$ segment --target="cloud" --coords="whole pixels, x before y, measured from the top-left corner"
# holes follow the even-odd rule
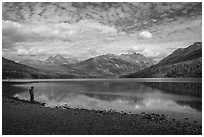
[[[94,21],[88,20],[84,20],[74,24],[65,23],[49,24],[23,24],[10,21],[3,21],[2,24],[3,44],[3,48],[7,48],[18,42],[32,42],[45,41],[49,41],[58,40],[66,42],[66,41],[70,42],[74,42],[86,39],[87,40],[94,40],[99,37],[105,40],[106,38],[108,42],[109,39],[113,39],[112,35],[113,36],[117,35],[121,35],[121,33],[117,33],[117,31],[114,27],[106,25],[101,24]]]
[[[104,25],[92,20],[81,20],[81,21],[77,23],[77,25],[82,26],[88,29],[94,29],[98,31],[100,31],[100,33],[104,33],[106,34],[110,33],[108,34],[113,33],[113,34],[117,33],[117,30],[112,26]]]
[[[65,23],[61,23],[53,24],[55,23],[45,24],[28,24],[18,23],[10,21],[2,21],[2,28],[3,52],[6,49],[11,50],[12,57],[15,51],[16,56],[20,56],[37,55],[41,56],[43,54],[47,56],[59,54],[62,54],[66,56],[72,56],[73,53],[80,58],[88,58],[88,57],[100,54],[98,50],[108,44],[121,38],[122,37],[126,36],[126,32],[120,32],[118,33],[116,29],[112,26],[104,25],[100,23],[96,22],[92,20],[84,20],[74,24]],[[9,55],[9,50],[5,52]]]
[[[58,54],[62,54],[68,56],[86,57],[109,53],[121,53],[130,49],[132,49],[148,56],[157,57],[162,57],[168,53],[167,47],[171,47],[175,48],[186,45],[192,42],[202,40],[202,17],[202,3],[197,2],[197,3],[188,2],[182,3],[163,3],[157,2],[145,3],[141,2],[137,3],[124,3],[120,2],[116,3],[107,2],[99,3],[41,3],[37,2],[33,3],[4,2],[2,10],[2,42],[3,52],[12,56],[17,55],[27,56],[32,53],[32,55],[38,55],[41,57]],[[178,41],[182,42],[175,46],[174,42],[178,42]]]
[[[127,50],[127,53],[142,53],[144,51],[144,47],[140,47],[136,46],[138,47],[134,47],[132,48]]]
[[[198,41],[202,41],[202,20],[201,16],[198,18],[178,19],[176,21],[172,22],[168,22],[164,24],[157,26],[151,28],[150,31],[153,32],[154,32],[154,39],[150,39],[153,41],[168,42],[173,42],[180,41],[187,42],[191,41],[193,42]]]
[[[143,31],[139,33],[139,37],[142,38],[143,38],[147,39],[152,38],[152,33],[151,33],[148,31]]]
[[[63,3],[25,3],[27,2],[21,3],[14,2],[10,3],[5,2],[3,5],[3,20],[10,20],[23,23],[27,22],[54,23],[72,23],[70,24],[76,23],[82,20],[92,20],[103,23],[105,25],[109,25],[109,26],[113,25],[118,31],[123,30],[121,31],[131,32],[137,30],[141,30],[147,27],[151,27],[153,25],[162,23],[163,19],[169,18],[190,17],[196,16],[198,15],[202,15],[202,3],[196,2],[195,3],[191,2],[186,2],[182,3],[180,2],[176,3],[168,2],[153,2],[149,3],[144,2],[134,3],[124,3],[120,2],[116,3],[107,2],[99,3],[67,3],[69,2]]]

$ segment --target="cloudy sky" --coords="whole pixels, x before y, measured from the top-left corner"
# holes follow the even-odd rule
[[[177,48],[186,47],[198,41],[202,41],[202,3],[123,3],[118,3],[3,3],[2,14],[2,53],[4,57],[14,60],[33,59],[37,59],[44,60],[50,56],[58,55],[59,54],[65,57],[74,57],[82,59],[85,59],[103,54],[112,53],[117,54],[133,52],[138,52],[146,56],[156,59],[161,59],[169,54]]]

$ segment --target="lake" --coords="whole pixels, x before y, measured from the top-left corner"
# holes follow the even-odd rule
[[[41,102],[45,102],[47,107],[65,106],[69,106],[73,108],[79,108],[103,110],[108,110],[112,109],[120,112],[122,111],[128,113],[134,114],[138,114],[142,112],[151,113],[157,113],[167,115],[167,119],[171,120],[174,119],[178,120],[182,122],[189,122],[201,125],[202,123],[202,79],[75,79],[73,80],[15,80],[12,86],[17,91],[13,96],[18,98],[23,99],[29,100],[29,90],[32,85],[34,88],[35,100]],[[21,81],[22,82],[33,82],[31,83],[15,84]]]

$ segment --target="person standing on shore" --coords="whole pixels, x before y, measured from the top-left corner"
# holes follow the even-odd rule
[[[34,98],[33,87],[32,85],[30,91],[29,89],[30,97],[30,102],[33,102],[34,100]]]

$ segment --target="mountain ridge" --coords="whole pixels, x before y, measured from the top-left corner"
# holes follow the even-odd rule
[[[141,54],[137,53],[133,54],[130,54],[118,55],[110,54],[102,55],[95,57],[79,62],[72,64],[61,63],[46,63],[47,60],[43,62],[43,61],[35,61],[33,62],[37,64],[32,64],[32,62],[28,60],[29,67],[31,67],[35,69],[40,72],[41,71],[46,74],[50,74],[48,75],[51,76],[53,75],[49,73],[55,73],[54,78],[59,77],[59,78],[63,76],[60,75],[64,75],[63,77],[69,76],[66,78],[70,78],[70,76],[73,78],[104,78],[119,77],[119,75],[123,74],[127,74],[134,71],[138,71],[144,68],[146,68],[154,64],[154,61],[148,58],[147,58]],[[51,60],[56,61],[62,59],[62,63],[65,59],[60,56],[55,56],[52,58],[48,58],[48,62]],[[133,61],[135,57],[136,61]]]
[[[81,74],[87,75],[91,75],[90,74],[97,77],[117,77],[122,74],[126,74],[133,71],[142,69],[150,66],[153,65],[153,61],[152,61],[149,59],[147,64],[144,63],[141,67],[138,62],[133,62],[130,60],[125,59],[123,58],[119,55],[109,54],[104,54],[106,55],[102,55],[88,59],[84,61],[71,65],[67,65],[70,69],[74,69],[72,70],[77,73],[78,70]],[[141,55],[139,55],[144,57],[142,58],[146,58],[145,56]],[[137,61],[141,62],[143,61],[139,60]],[[127,55],[125,56],[131,56],[129,55],[125,54]],[[85,73],[88,72],[90,73]],[[66,66],[65,64],[64,66]]]
[[[129,78],[145,78],[164,77],[202,77],[202,44],[201,42],[197,42],[191,45],[186,48],[181,48],[176,50],[171,54],[163,59],[157,64],[150,67],[137,72],[131,73],[127,75],[120,76],[120,77]]]
[[[102,55],[78,62],[74,63],[62,63],[67,60],[63,57],[58,55],[51,57],[44,61],[36,61],[34,65],[29,66],[19,63],[12,61],[2,57],[2,66],[3,78],[13,78],[11,77],[20,78],[37,78],[35,79],[44,78],[112,78],[123,77],[132,78],[137,77],[141,78],[152,77],[202,77],[202,42],[197,42],[192,45],[186,48],[181,48],[177,49],[168,56],[162,59],[159,63],[155,64],[155,61],[139,53],[123,54],[119,55],[109,54]],[[50,63],[45,63],[50,61],[52,60],[56,62]],[[29,63],[29,59],[27,62]]]

